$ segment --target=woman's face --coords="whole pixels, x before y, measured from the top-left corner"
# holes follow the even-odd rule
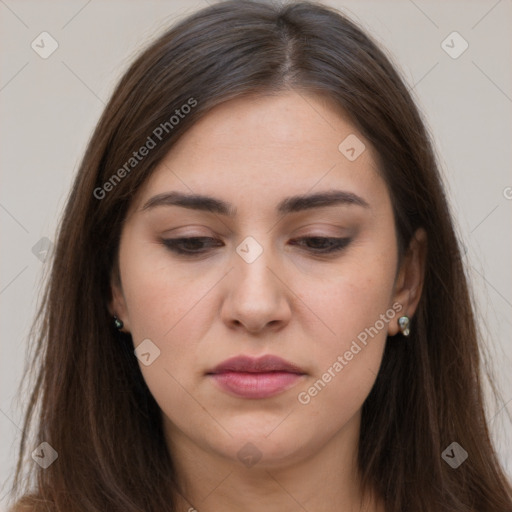
[[[163,413],[169,445],[249,465],[255,463],[269,467],[308,458],[340,436],[357,442],[361,407],[376,379],[388,334],[397,334],[397,317],[413,313],[415,292],[407,288],[407,274],[397,273],[398,255],[391,201],[384,182],[377,171],[374,150],[356,128],[319,97],[292,92],[271,96],[237,99],[220,105],[193,126],[174,146],[134,200],[122,232],[119,256],[121,288],[114,283],[111,310],[124,321],[125,330],[131,333],[144,379]],[[211,374],[219,364],[238,355],[256,359],[266,355],[278,356],[296,367],[297,374],[282,366],[245,368],[229,366],[219,373]],[[200,203],[174,204],[176,199],[194,194],[210,198],[209,203]]]

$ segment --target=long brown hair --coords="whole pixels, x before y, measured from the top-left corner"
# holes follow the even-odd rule
[[[402,253],[416,229],[423,226],[429,239],[424,288],[408,342],[387,343],[377,380],[363,406],[358,461],[364,489],[375,489],[384,500],[387,512],[512,511],[512,488],[499,464],[491,442],[484,411],[479,337],[461,254],[430,138],[406,85],[378,45],[355,24],[335,9],[311,2],[292,2],[277,6],[270,2],[235,1],[216,3],[179,22],[148,47],[122,77],[94,131],[69,196],[53,254],[51,271],[34,327],[37,338],[29,372],[37,371],[26,416],[14,487],[38,511],[176,511],[175,469],[163,436],[161,412],[146,385],[134,355],[131,337],[115,330],[107,306],[123,220],[134,195],[182,134],[213,107],[230,99],[258,93],[276,93],[290,89],[317,92],[334,100],[375,148],[379,158],[379,170],[386,181],[393,204],[399,243]],[[58,452],[58,460],[43,470],[27,456],[40,442],[47,442]],[[468,459],[455,470],[440,455],[454,441],[468,453]],[[150,136],[156,143],[142,160],[130,161],[133,153],[147,143]],[[37,418],[34,439],[29,438],[29,428]],[[178,121],[170,119],[178,110],[182,113]],[[24,476],[25,462],[31,470]]]

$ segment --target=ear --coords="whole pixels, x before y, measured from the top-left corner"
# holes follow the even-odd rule
[[[427,251],[427,236],[424,228],[419,228],[412,237],[408,248],[405,254],[396,278],[395,283],[393,302],[401,304],[402,308],[396,316],[393,321],[389,322],[388,334],[392,336],[399,333],[398,318],[405,315],[412,318],[417,308],[422,292],[424,282],[425,266]]]
[[[128,312],[120,278],[117,266],[112,272],[110,282],[111,294],[111,298],[108,303],[108,309],[111,316],[115,316],[123,322],[123,326],[120,330],[121,332],[130,333]]]

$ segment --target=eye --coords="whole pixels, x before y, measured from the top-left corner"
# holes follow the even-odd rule
[[[219,246],[223,243],[211,237],[184,237],[186,238],[163,239],[162,242],[168,249],[178,254],[190,256],[200,255],[206,253],[208,248]],[[292,245],[301,245],[296,242],[308,242],[308,246],[307,250],[313,253],[320,254],[328,254],[343,250],[351,242],[351,238],[315,237],[303,237],[292,241]],[[313,246],[311,248],[311,241]]]
[[[327,254],[332,253],[343,250],[351,242],[350,238],[322,237],[304,237],[296,240],[301,241],[313,242],[313,246],[310,250],[315,253],[322,254]]]
[[[204,244],[209,241],[217,242],[214,238],[208,237],[189,237],[186,238],[163,239],[162,243],[172,251],[178,254],[191,255],[191,256],[205,253]],[[216,244],[209,243],[208,246],[212,246]]]

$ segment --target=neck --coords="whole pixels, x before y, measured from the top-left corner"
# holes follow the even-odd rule
[[[181,491],[178,512],[211,512],[221,510],[225,512],[245,511],[290,512],[308,511],[323,512],[384,512],[383,504],[374,496],[362,496],[357,461],[357,452],[360,416],[356,415],[341,431],[336,433],[325,446],[306,454],[307,450],[283,460],[260,461],[248,467],[236,459],[201,449],[187,437],[168,424],[166,430],[169,445],[178,476]]]

